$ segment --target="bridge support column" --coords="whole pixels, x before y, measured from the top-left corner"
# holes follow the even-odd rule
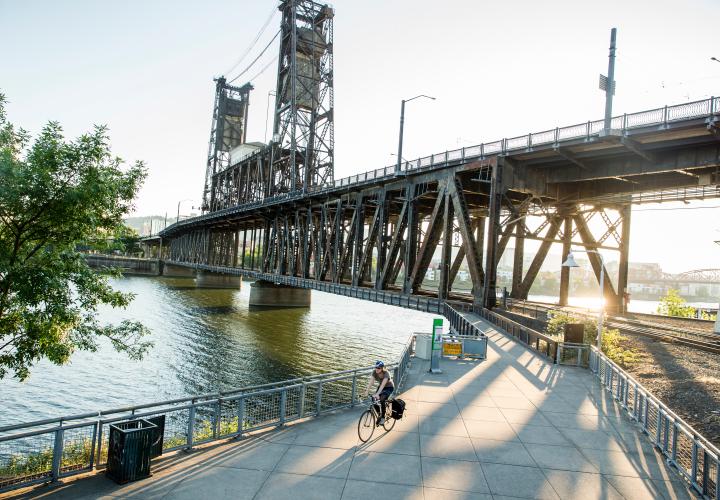
[[[622,219],[622,228],[620,246],[620,255],[619,260],[617,296],[618,296],[618,311],[620,314],[627,312],[628,302],[627,288],[628,278],[629,256],[630,233],[631,211],[631,204],[626,204],[620,211]]]
[[[197,271],[196,286],[199,288],[235,289],[241,289],[242,277],[233,275],[225,274],[202,270]]]
[[[166,277],[182,277],[195,278],[195,269],[190,267],[176,265],[164,262],[162,266],[162,275]]]
[[[523,280],[524,243],[525,241],[525,217],[523,216],[518,219],[515,225],[515,243],[513,267],[512,282],[510,297],[518,299],[522,296],[521,287]]]
[[[494,165],[492,173],[489,205],[488,232],[486,260],[486,266],[482,294],[482,302],[485,308],[494,308],[497,302],[496,293],[497,265],[499,254],[499,236],[501,232],[500,216],[502,207],[503,181],[502,173],[503,165],[503,161],[499,161]]]
[[[564,262],[571,250],[572,240],[572,217],[568,215],[564,216],[563,237],[563,245],[561,259],[561,264]],[[561,266],[559,299],[559,305],[564,306],[568,305],[570,274],[570,267]]]
[[[283,308],[292,307],[309,307],[311,303],[311,290],[284,285],[279,285],[266,281],[259,280],[251,284],[249,306],[274,307]]]

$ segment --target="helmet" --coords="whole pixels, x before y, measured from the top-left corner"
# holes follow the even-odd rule
[[[379,360],[378,359],[375,363],[374,367],[377,368],[383,368],[385,365],[383,361]]]

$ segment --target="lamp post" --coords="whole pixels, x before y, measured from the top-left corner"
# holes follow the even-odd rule
[[[718,62],[720,63],[720,60],[713,56],[714,57],[709,58],[713,61]]]
[[[184,199],[179,201],[178,200],[177,209],[177,214],[176,223],[180,222],[179,221],[180,211],[180,206],[182,202],[189,201],[194,201],[191,199]]]
[[[597,348],[602,353],[601,342],[604,318],[604,260],[602,254],[596,250],[577,250],[580,252],[589,254],[592,253],[598,255],[601,264],[600,279],[600,306],[597,325]],[[580,267],[576,262],[573,255],[573,251],[569,252],[565,262],[561,266],[571,268]]]
[[[417,95],[417,96],[401,101],[401,113],[400,118],[399,137],[399,141],[397,157],[397,162],[395,172],[396,175],[400,175],[402,158],[403,140],[404,116],[405,103],[423,97],[428,99],[435,100],[435,98],[430,96],[424,95]]]

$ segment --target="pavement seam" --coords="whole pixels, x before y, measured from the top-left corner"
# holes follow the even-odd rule
[[[275,471],[278,465],[294,444],[287,444],[288,447],[275,464],[272,470],[268,472],[267,476],[256,492],[251,499],[255,500],[266,484],[268,480]],[[260,438],[265,440],[262,437]]]

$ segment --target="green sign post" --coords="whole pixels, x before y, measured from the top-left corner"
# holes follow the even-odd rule
[[[442,354],[442,342],[443,320],[442,318],[435,318],[433,321],[432,342],[431,357],[431,362],[430,373],[442,373],[440,366],[440,358]]]

